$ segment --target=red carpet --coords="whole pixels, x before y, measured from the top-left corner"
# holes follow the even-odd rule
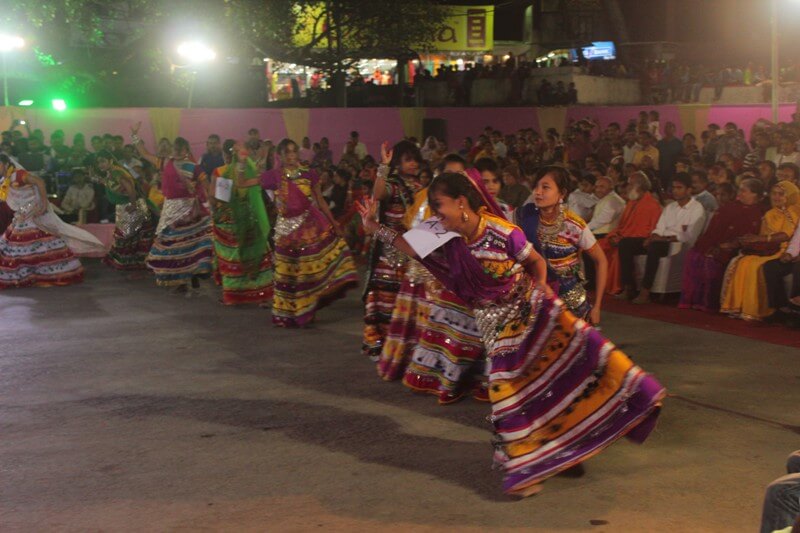
[[[607,296],[603,303],[603,311],[605,311],[667,322],[699,329],[719,332],[775,344],[800,348],[800,330],[790,328],[784,325],[745,321],[731,318],[721,314],[708,313],[700,311],[677,309],[677,301],[668,300],[664,303],[654,303],[643,305],[638,305],[625,301],[621,301]]]

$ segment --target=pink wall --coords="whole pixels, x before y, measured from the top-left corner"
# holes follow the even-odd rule
[[[690,106],[666,105],[661,106],[581,106],[547,109],[532,107],[504,108],[429,108],[420,110],[421,117],[445,119],[450,149],[457,149],[466,136],[476,137],[487,124],[508,133],[524,127],[540,128],[544,124],[561,123],[561,129],[571,121],[589,117],[604,127],[614,120],[624,127],[628,120],[637,117],[639,110],[659,110],[662,125],[670,120],[678,126],[678,134],[704,128],[710,122],[722,124],[731,120],[748,133],[756,119],[770,117],[769,105],[713,106],[694,105]],[[318,108],[307,110],[308,121],[306,130],[314,143],[324,136],[328,137],[335,155],[340,154],[351,130],[358,130],[370,153],[378,158],[380,144],[385,141],[393,143],[405,136],[400,108]],[[104,133],[121,134],[128,140],[130,125],[142,121],[141,136],[152,146],[155,140],[150,121],[150,110],[146,108],[73,109],[60,113],[50,110],[7,108],[0,112],[0,127],[8,128],[12,118],[25,118],[33,128],[42,128],[47,136],[55,129],[63,129],[69,138],[76,132],[82,132],[87,136]],[[284,109],[181,109],[179,134],[189,139],[195,153],[201,153],[208,133],[217,133],[223,138],[244,138],[249,127],[259,127],[262,136],[276,142],[288,134]],[[786,122],[797,108],[792,104],[780,106],[780,118]],[[691,122],[683,125],[682,119]]]

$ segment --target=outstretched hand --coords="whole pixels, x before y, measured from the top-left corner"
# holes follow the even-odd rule
[[[366,198],[361,202],[356,202],[356,207],[361,217],[365,233],[369,235],[373,234],[378,229],[379,225],[376,219],[377,217],[378,202],[373,198]]]
[[[136,125],[130,127],[130,132],[131,130],[132,135],[137,135],[141,127],[142,123],[140,120],[139,122],[135,124]]]
[[[389,165],[392,159],[393,155],[393,150],[389,148],[389,144],[388,141],[384,141],[381,145],[381,156],[382,164]]]

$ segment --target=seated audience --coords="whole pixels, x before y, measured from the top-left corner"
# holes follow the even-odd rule
[[[64,214],[62,217],[65,221],[70,222],[86,223],[86,217],[87,213],[95,208],[95,191],[93,185],[87,182],[85,170],[81,169],[74,169],[72,173],[72,183],[67,190],[65,195],[60,205],[60,209]]]
[[[785,531],[795,526],[792,531],[800,528],[800,449],[791,455],[787,461],[787,474],[773,481],[767,488],[763,505],[760,533],[772,533],[776,531]]]
[[[716,199],[712,193],[708,191],[709,183],[708,177],[705,172],[701,170],[691,171],[692,189],[692,194],[694,195],[694,199],[700,203],[708,214],[712,213],[719,207]]]
[[[595,183],[595,176],[590,173],[586,173],[578,178],[578,188],[570,193],[567,199],[567,208],[580,216],[585,221],[591,220],[592,215],[592,210],[598,201],[597,197],[593,194]]]
[[[779,259],[774,259],[764,264],[763,273],[766,284],[769,307],[777,310],[778,318],[783,318],[800,313],[800,223],[796,229],[786,249]],[[783,277],[790,274],[792,275],[792,285],[788,297]]]
[[[521,182],[519,170],[516,165],[508,165],[503,169],[502,176],[503,186],[498,197],[509,205],[515,209],[522,206],[527,200],[531,193],[530,189]]]
[[[796,186],[786,180],[773,185],[770,195],[772,208],[763,216],[760,233],[741,236],[742,251],[728,266],[725,274],[721,299],[721,312],[747,320],[761,320],[771,315],[775,311],[769,305],[767,289],[762,270],[764,264],[774,259],[780,258],[788,247],[788,242],[797,228],[800,217],[800,208],[798,204],[800,192]]]
[[[632,298],[635,291],[634,260],[637,255],[647,255],[647,260],[639,294],[633,301],[637,303],[645,303],[649,301],[650,291],[661,259],[669,254],[671,243],[676,242],[692,246],[697,239],[705,224],[705,212],[701,204],[691,197],[691,178],[687,173],[674,175],[672,182],[672,196],[675,201],[664,208],[652,233],[647,238],[631,237],[622,239],[619,243],[620,276],[625,298]]]
[[[625,206],[625,202],[613,189],[613,185],[611,179],[607,177],[600,177],[595,182],[593,194],[598,200],[593,209],[593,212],[588,226],[597,239],[602,238],[615,229],[616,229]]]
[[[599,242],[608,260],[608,276],[606,286],[606,293],[615,294],[621,292],[620,277],[619,244],[623,239],[636,238],[643,240],[650,235],[657,223],[663,208],[650,192],[651,186],[649,178],[641,172],[637,172],[629,176],[626,194],[628,200],[621,216],[618,226]]]
[[[679,307],[685,309],[691,308],[715,312],[719,310],[722,282],[726,267],[740,247],[739,238],[744,235],[757,233],[760,226],[763,212],[760,201],[764,191],[763,183],[757,179],[744,179],[740,185],[736,201],[725,204],[714,213],[705,232],[700,236],[685,258]]]
[[[777,181],[789,181],[795,185],[800,186],[800,168],[797,164],[791,163],[782,163],[777,167],[776,176]]]
[[[737,193],[737,191],[731,183],[724,183],[714,189],[714,197],[719,208],[735,200]],[[762,211],[767,211],[768,206],[764,209],[765,203],[762,199]],[[768,190],[765,186],[764,191]],[[767,204],[769,201],[767,198]]]

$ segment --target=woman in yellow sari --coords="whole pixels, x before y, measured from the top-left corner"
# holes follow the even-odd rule
[[[770,191],[771,209],[764,215],[759,235],[746,235],[740,238],[743,249],[742,253],[731,261],[726,271],[723,283],[721,312],[748,320],[761,320],[771,315],[775,310],[769,307],[766,284],[762,269],[763,265],[767,262],[780,257],[783,253],[800,220],[800,189],[789,181],[781,181],[774,185]]]

